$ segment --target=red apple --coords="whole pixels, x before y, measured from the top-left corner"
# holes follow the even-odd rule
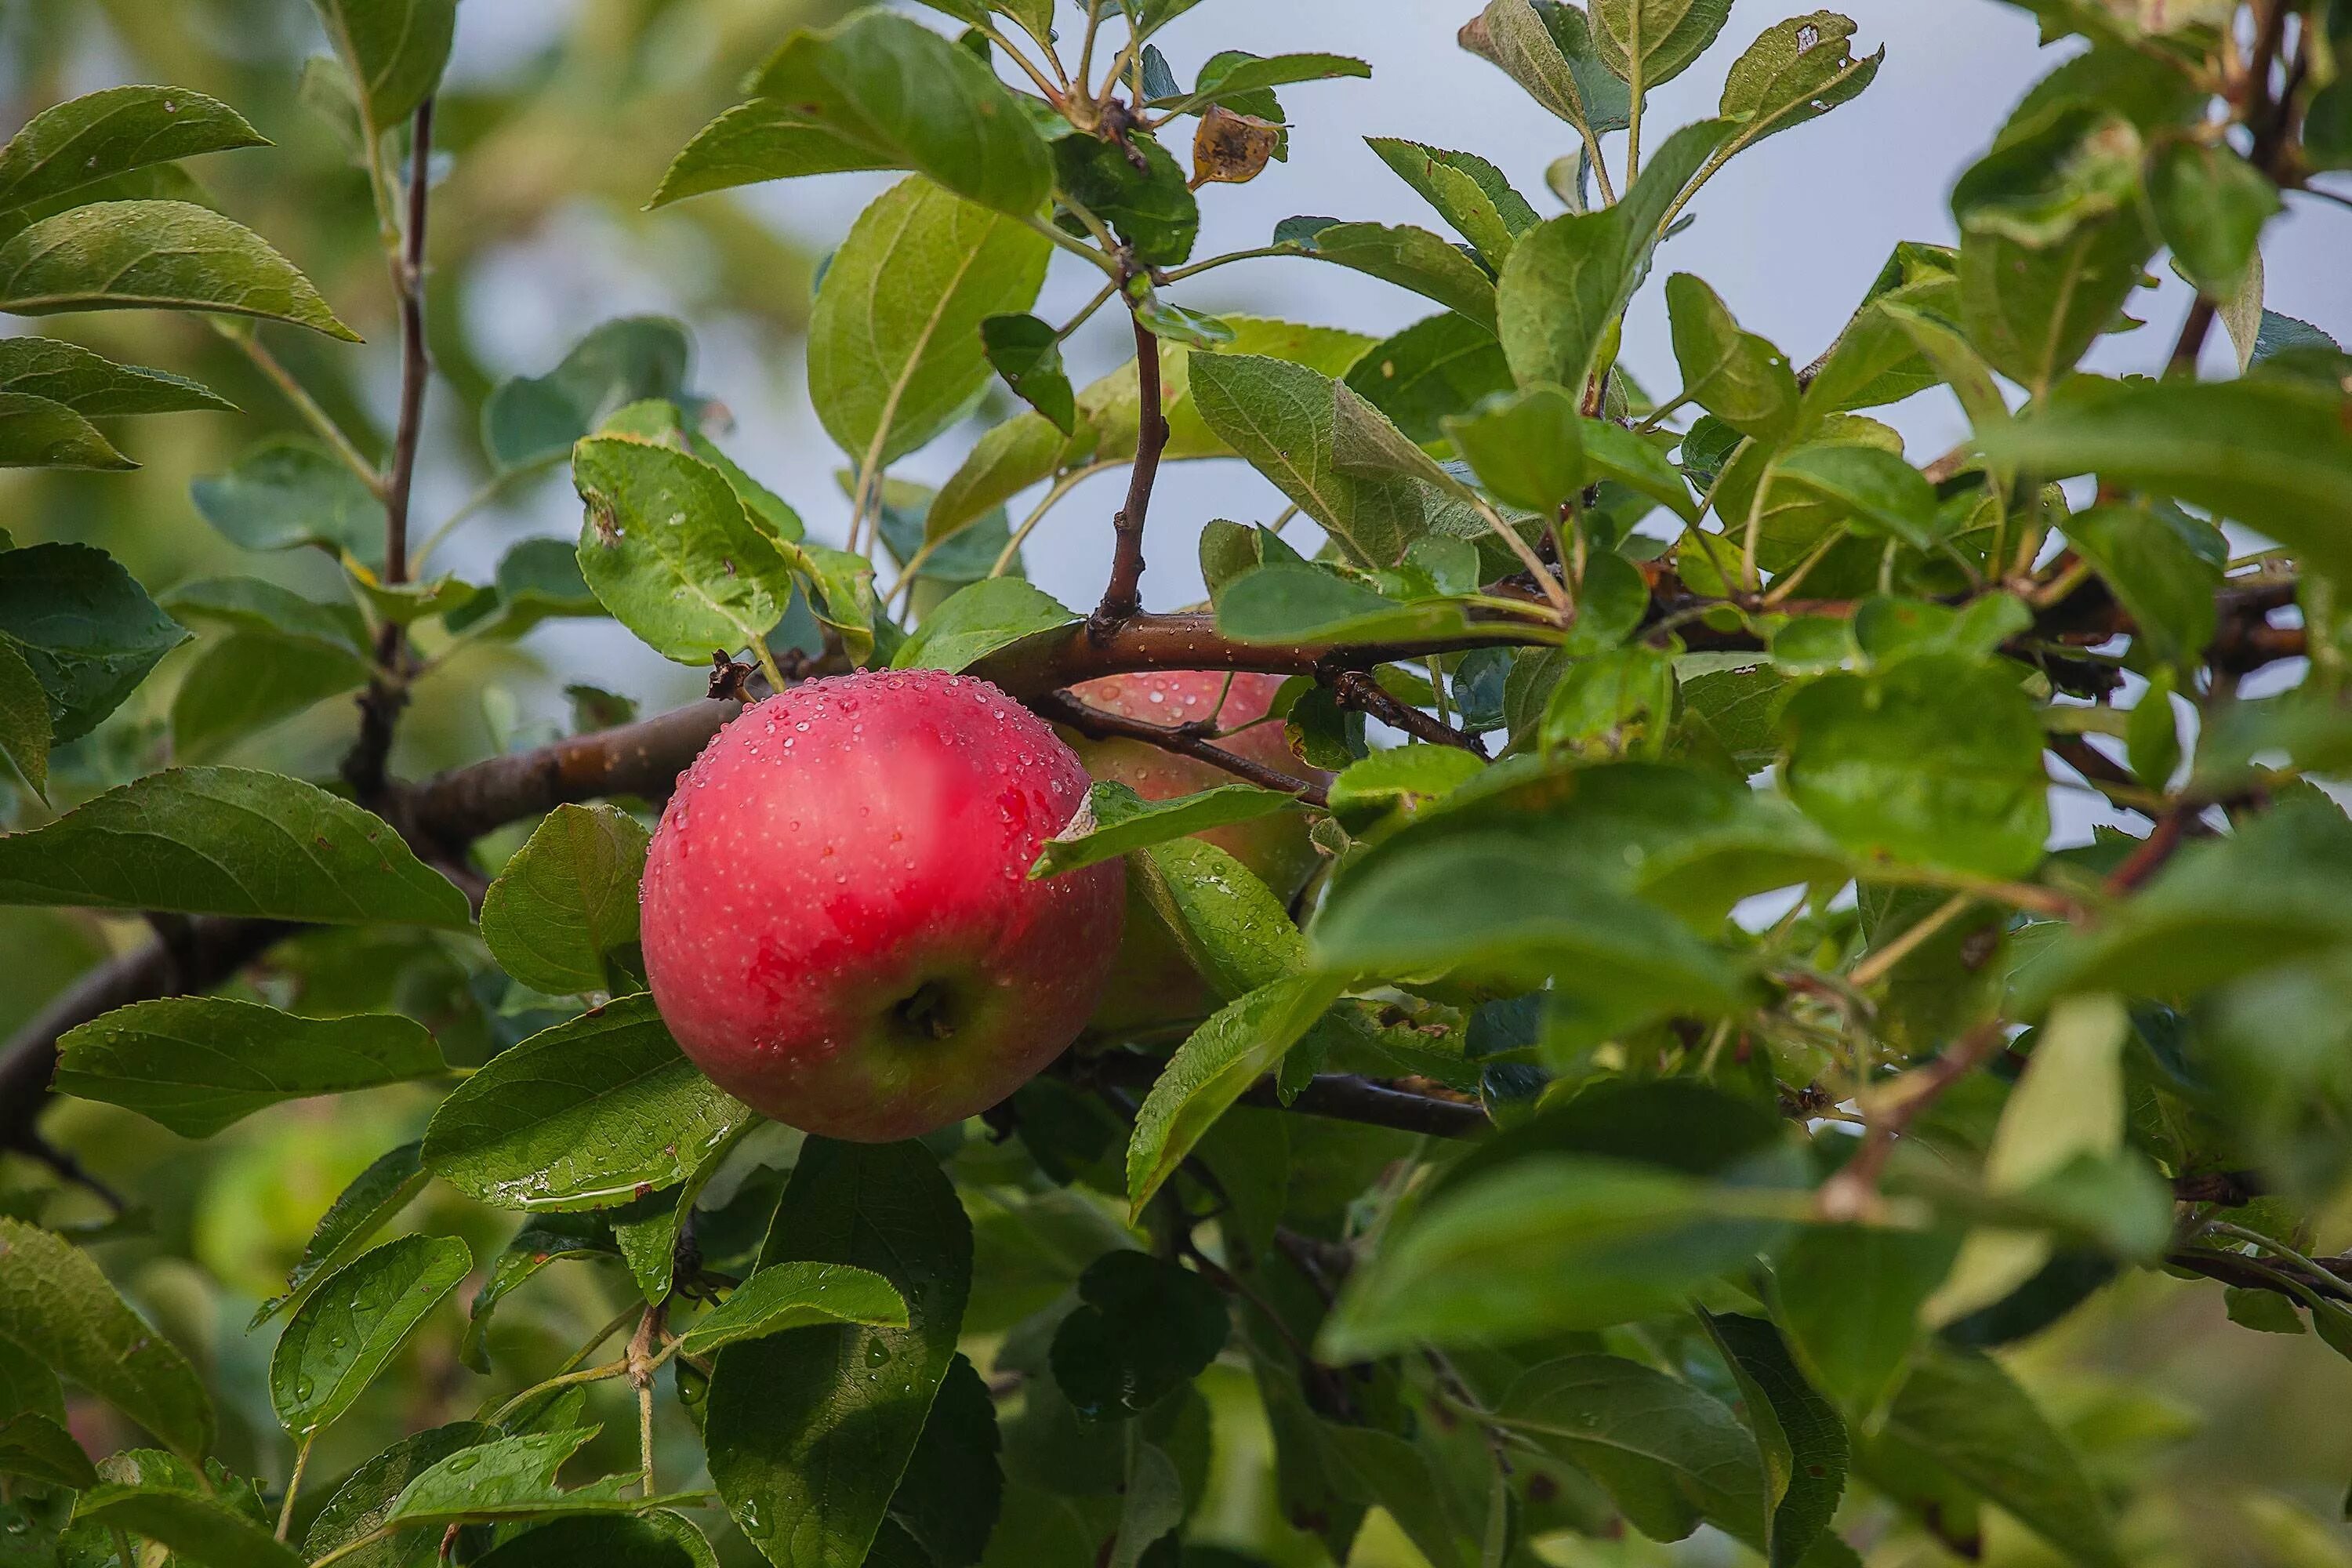
[[[1137,883],[1129,882],[1126,927],[1112,984],[1092,1022],[1099,1030],[1130,1030],[1201,1016],[1218,1005],[1158,915],[1143,901]],[[1190,670],[1130,673],[1099,679],[1076,687],[1074,694],[1090,706],[1131,718],[1167,725],[1210,720],[1227,731],[1264,718],[1284,681],[1279,676],[1244,672],[1227,672]],[[1127,784],[1148,800],[1168,799],[1234,782],[1235,776],[1214,765],[1133,741],[1073,739],[1073,743],[1092,777]],[[1301,890],[1318,862],[1303,816],[1286,813],[1204,831],[1199,837],[1233,855],[1286,903]],[[1238,754],[1298,778],[1328,779],[1291,752],[1280,721],[1257,724],[1216,742]]]
[[[721,1087],[769,1117],[812,1132],[862,1142],[913,1137],[980,1112],[1011,1094],[1072,1041],[1097,1003],[1120,933],[1123,872],[1117,861],[1036,882],[1025,876],[1044,843],[1068,824],[1088,784],[1078,760],[1045,723],[986,681],[925,671],[865,673],[810,682],[762,701],[730,722],[683,775],[652,841],[642,887],[642,938],[648,982],[662,1016],[687,1055]]]

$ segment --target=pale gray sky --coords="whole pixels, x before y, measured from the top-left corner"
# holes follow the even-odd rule
[[[1698,221],[1661,251],[1655,276],[1692,270],[1713,283],[1748,328],[1771,337],[1800,364],[1828,344],[1897,240],[1950,240],[1948,191],[2024,90],[2061,58],[2039,47],[2031,15],[1997,0],[1845,0],[1863,51],[1887,46],[1886,66],[1860,99],[1741,155],[1692,206]],[[1542,213],[1559,210],[1542,180],[1549,160],[1574,148],[1573,135],[1490,66],[1454,45],[1472,0],[1205,0],[1160,37],[1181,80],[1216,48],[1237,44],[1262,54],[1327,48],[1370,59],[1374,78],[1286,88],[1292,156],[1250,185],[1204,191],[1201,256],[1265,243],[1276,220],[1298,213],[1444,226],[1362,143],[1366,134],[1391,134],[1477,153],[1497,163]],[[516,370],[542,370],[596,316],[669,306],[661,280],[582,218],[514,256],[471,306],[488,353]],[[841,461],[809,413],[799,363],[763,363],[725,322],[703,322],[698,383],[738,415],[730,449],[797,507],[820,536],[838,538],[847,513],[830,476]],[[1433,311],[1428,301],[1360,275],[1310,261],[1279,258],[1238,264],[1174,291],[1181,302],[1206,310],[1244,310],[1386,335]],[[1269,519],[1282,503],[1273,488],[1237,462],[1180,465],[1164,474],[1156,502],[1147,600],[1162,608],[1200,596],[1190,539],[1213,516]],[[2352,334],[2352,212],[2305,198],[2272,232],[2266,249],[2272,308]],[[1125,481],[1114,473],[1080,487],[1045,524],[1028,552],[1033,577],[1074,606],[1092,602],[1109,560],[1108,518]],[[888,176],[840,175],[761,187],[742,199],[814,251],[828,250]],[[1801,5],[1740,0],[1717,49],[1652,98],[1652,139],[1712,111],[1726,68],[1753,36]],[[526,47],[566,16],[573,0],[479,0],[462,8],[461,54]],[[2170,279],[2158,294],[2138,297],[2148,328],[2102,342],[2092,363],[2105,370],[2158,367],[2189,296]],[[1654,391],[1678,385],[1654,283],[1630,320],[1625,360]],[[1923,461],[1964,429],[1954,403],[1939,389],[1891,413]],[[1123,324],[1104,314],[1073,344],[1074,369],[1083,381],[1129,353]],[[1097,286],[1091,271],[1058,258],[1038,312],[1066,315]],[[953,433],[902,467],[911,478],[950,473],[973,432]],[[530,532],[575,529],[576,503],[557,485],[541,496]],[[614,679],[647,689],[679,689],[646,658],[621,654]],[[497,547],[487,539],[452,558],[480,566]]]

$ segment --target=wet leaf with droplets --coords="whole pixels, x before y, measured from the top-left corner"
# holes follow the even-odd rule
[[[390,1362],[408,1335],[445,1300],[473,1266],[470,1251],[459,1239],[411,1235],[370,1250],[321,1282],[289,1321],[271,1360],[271,1404],[282,1425],[298,1436],[314,1432],[343,1415]]]

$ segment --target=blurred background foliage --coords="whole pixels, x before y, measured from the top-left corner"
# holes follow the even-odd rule
[[[581,0],[546,43],[490,61],[461,51],[440,104],[442,160],[430,254],[432,346],[439,374],[426,440],[432,496],[463,498],[490,477],[474,431],[496,374],[474,332],[496,271],[552,234],[605,236],[615,268],[658,268],[667,298],[735,355],[785,356],[805,319],[814,258],[734,199],[698,200],[648,217],[642,205],[677,147],[734,98],[740,71],[793,26],[823,23],[847,8],[830,0]],[[2352,1568],[2352,1538],[2338,1523],[2352,1461],[2352,1366],[2309,1338],[2251,1333],[2224,1321],[2221,1292],[2150,1275],[2130,1279],[2018,1352],[2013,1364],[2076,1440],[2117,1500],[2135,1563]],[[194,170],[217,205],[271,238],[370,342],[357,351],[285,328],[262,329],[272,350],[375,455],[387,440],[397,352],[365,176],[300,90],[302,61],[323,47],[312,11],[299,0],[8,0],[0,8],[0,101],[11,126],[61,99],[118,81],[174,81],[235,104],[277,147],[204,159]],[[416,1135],[435,1101],[427,1091],[395,1089],[280,1106],[203,1143],[180,1141],[131,1112],[74,1100],[54,1112],[54,1131],[131,1205],[99,1254],[125,1291],[208,1372],[225,1416],[221,1456],[236,1470],[282,1480],[290,1455],[263,1400],[269,1335],[245,1331],[257,1305],[277,1293],[325,1205],[382,1150]],[[144,312],[45,321],[40,328],[119,359],[188,374],[233,399],[243,412],[149,422],[136,431],[137,474],[0,474],[0,521],[20,542],[72,539],[103,545],[159,595],[174,584],[235,569],[331,596],[337,570],[316,552],[245,554],[198,520],[187,489],[264,435],[303,427],[283,398],[238,351],[195,317]],[[459,1304],[320,1446],[309,1498],[397,1435],[467,1415],[487,1398],[549,1373],[573,1344],[635,1299],[618,1262],[544,1272],[499,1310],[497,1387],[458,1363]],[[428,1021],[454,1063],[476,1062],[543,1022],[489,970],[472,937],[332,931],[284,945],[255,974],[265,1000],[320,1015],[392,1006]],[[422,689],[394,765],[409,774],[541,738],[522,718],[596,670],[556,668],[545,640],[483,646]],[[1325,1562],[1320,1546],[1280,1520],[1262,1413],[1244,1371],[1220,1365],[1202,1381],[1215,1412],[1212,1489],[1197,1533],[1280,1565]],[[146,934],[141,922],[39,910],[0,910],[0,1031],[12,1029],[97,956]],[[184,647],[113,721],[56,758],[58,810],[162,762],[173,686],[193,652]],[[1051,1236],[981,1212],[974,1321],[1000,1331],[1062,1286]],[[68,1227],[107,1225],[105,1207],[26,1163],[0,1163],[0,1208]],[[349,734],[348,705],[331,702],[249,744],[288,772],[326,773]],[[1739,1550],[1712,1532],[1678,1546],[1559,1537],[1546,1556],[1592,1567],[1740,1560]],[[498,1255],[511,1223],[436,1184],[393,1228],[462,1236],[483,1259]],[[1348,1192],[1398,1153],[1402,1134],[1317,1125],[1318,1168]],[[1891,1519],[1848,1531],[1877,1568],[1957,1561]],[[590,1397],[607,1431],[581,1464],[601,1474],[635,1462],[626,1390],[612,1383]],[[1983,1561],[2007,1568],[2059,1561],[2019,1531],[1992,1520]],[[1385,1521],[1375,1520],[1353,1560],[1380,1568],[1422,1561]],[[101,1454],[123,1443],[100,1405],[76,1410],[84,1446]],[[677,1475],[697,1450],[681,1424],[663,1468]],[[977,1144],[960,1155],[978,1171],[994,1155]],[[753,1560],[731,1534],[721,1549],[731,1563]]]

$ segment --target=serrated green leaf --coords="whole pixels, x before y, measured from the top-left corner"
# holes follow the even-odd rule
[[[206,95],[174,87],[133,85],[110,88],[72,99],[35,115],[0,151],[0,211],[19,209],[143,166],[217,151],[268,144],[236,111]]]
[[[975,1568],[986,1552],[999,1517],[1004,1483],[997,1456],[1002,1445],[991,1389],[969,1360],[960,1352],[952,1360],[927,1416],[924,1429],[889,1504],[890,1521],[916,1542],[933,1568]]]
[[[40,1413],[24,1412],[0,1421],[0,1473],[27,1478],[38,1484],[77,1490],[91,1489],[99,1484],[99,1477],[83,1449],[64,1425]]]
[[[481,1568],[575,1568],[585,1562],[600,1568],[718,1568],[718,1556],[697,1527],[682,1514],[666,1510],[637,1516],[586,1515],[553,1521],[508,1539],[478,1561]]]
[[[303,712],[325,700],[359,689],[368,681],[371,668],[364,658],[346,649],[262,633],[238,633],[209,646],[188,670],[173,698],[171,718],[174,756],[189,763],[211,762],[242,741]]]
[[[892,658],[893,668],[935,668],[955,673],[1029,637],[1072,625],[1078,619],[1076,614],[1023,578],[1003,577],[976,582],[956,592],[940,605]]]
[[[863,212],[826,270],[809,324],[809,395],[826,431],[855,462],[879,467],[923,445],[953,422],[991,374],[980,324],[991,317],[1025,312],[1034,300],[1053,247],[1020,222],[916,178],[893,186]]]
[[[1703,281],[1689,274],[1676,274],[1666,281],[1665,296],[1672,317],[1675,351],[1685,379],[1685,394],[1728,425],[1767,442],[1784,435],[1796,417],[1800,391],[1786,356],[1762,337],[1742,331],[1718,296]]]
[[[121,471],[138,468],[79,412],[47,398],[19,391],[0,391],[0,468],[58,468]]]
[[[1874,1417],[1923,1331],[1920,1311],[1951,1267],[1960,1238],[1952,1229],[1913,1231],[1877,1226],[1843,1226],[1808,1228],[1774,1259],[1769,1295],[1774,1315],[1812,1377],[1860,1423]]]
[[[610,1477],[568,1491],[556,1485],[555,1476],[562,1464],[596,1434],[594,1428],[523,1434],[465,1448],[442,1458],[411,1480],[385,1515],[386,1525],[433,1530],[458,1524],[543,1520],[597,1514],[635,1514],[706,1498],[707,1493],[649,1497],[624,1495],[640,1479],[635,1475]]]
[[[1216,827],[1256,819],[1296,807],[1295,797],[1246,783],[1228,784],[1163,800],[1145,800],[1125,784],[1108,781],[1092,784],[1084,805],[1062,833],[1047,842],[1028,874],[1032,879],[1055,876],[1134,851]]]
[[[1283,902],[1258,877],[1230,854],[1205,841],[1186,837],[1154,844],[1138,851],[1129,864],[1139,894],[1168,926],[1192,963],[1218,995],[1233,999],[1300,970],[1306,947]]]
[[[383,504],[358,476],[315,442],[291,437],[273,437],[247,450],[227,473],[195,479],[189,489],[196,510],[226,537],[247,550],[273,551],[312,545],[334,554],[348,553],[364,563],[382,559]]]
[[[1543,1363],[1526,1372],[1503,1396],[1496,1416],[1503,1425],[1590,1471],[1601,1482],[1635,1528],[1655,1540],[1679,1540],[1703,1518],[1754,1548],[1764,1545],[1765,1479],[1754,1442],[1727,1407],[1703,1391],[1638,1363],[1612,1356],[1578,1355]]]
[[[438,85],[451,51],[457,0],[311,0],[335,49],[353,81],[367,130],[373,140],[407,118]]]
[[[1276,237],[1276,243],[1294,245],[1300,253],[1378,278],[1444,305],[1492,332],[1496,323],[1496,285],[1476,262],[1435,234],[1416,226],[1305,220],[1320,226]]]
[[[116,363],[81,346],[50,338],[22,336],[0,340],[0,391],[34,395],[58,403],[89,418],[209,410],[234,411],[234,405],[196,383],[163,371]]]
[[[795,1261],[777,1264],[756,1272],[720,1306],[695,1322],[685,1334],[684,1354],[709,1354],[726,1346],[810,1326],[848,1324],[904,1329],[908,1323],[907,1305],[889,1280],[869,1269],[837,1264]]]
[[[1727,19],[1732,0],[1592,0],[1591,10],[1592,41],[1597,53],[1612,71],[1630,84],[1636,97],[1668,81],[1686,68],[1712,44]]]
[[[1089,1265],[1076,1283],[1080,1307],[1063,1319],[1051,1343],[1050,1363],[1055,1383],[1083,1420],[1093,1422],[1120,1420],[1143,1414],[1202,1372],[1221,1352],[1232,1330],[1223,1294],[1199,1274],[1139,1251],[1121,1248],[1107,1253]]]
[[[1767,137],[1804,123],[1856,97],[1871,84],[1885,58],[1884,46],[1875,55],[1855,58],[1850,43],[1856,26],[1850,18],[1824,10],[1779,22],[1760,35],[1728,69],[1718,112],[1738,123],[1717,162]]]
[[[641,1188],[658,1188],[682,1182],[702,1153],[732,1137],[754,1114],[711,1084],[679,1052],[648,995],[625,997],[541,1032],[496,1058],[445,1100],[425,1136],[424,1166],[477,1199],[501,1207],[527,1209],[604,1209],[627,1201]]]
[[[323,1278],[355,1257],[377,1231],[422,1191],[427,1178],[420,1164],[421,1143],[413,1141],[396,1147],[375,1160],[346,1186],[324,1213],[288,1277],[286,1292],[260,1305],[247,1326],[248,1332],[299,1301]]]
[[[463,893],[420,862],[387,823],[357,806],[297,779],[255,770],[213,767],[168,770],[113,789],[37,829],[0,837],[0,904],[46,904],[245,916],[332,924],[406,923],[464,930],[471,921]]]
[[[53,745],[84,736],[127,699],[163,655],[186,639],[186,633],[155,605],[137,582],[107,553],[84,544],[48,543],[0,552],[0,636],[30,669],[47,697]]]
[[[1558,386],[1539,385],[1487,399],[1470,414],[1444,418],[1442,428],[1488,492],[1506,505],[1538,513],[1552,512],[1584,487],[1580,410],[1572,398]]]
[[[635,944],[638,930],[637,888],[650,836],[635,818],[611,805],[562,804],[548,815],[493,882],[482,904],[481,931],[493,956],[512,977],[537,991],[558,995],[616,990],[610,956]]]
[[[1218,54],[1203,68],[1192,93],[1183,98],[1181,111],[1192,111],[1218,101],[1282,85],[1338,78],[1369,79],[1373,68],[1360,59],[1334,54],[1305,53],[1262,58],[1232,49]]]
[[[1937,543],[1937,499],[1933,486],[1898,453],[1872,447],[1827,442],[1801,447],[1775,459],[1774,474],[1790,485],[1825,500],[1845,515],[1849,526],[1861,534],[1891,537],[1925,552]]]
[[[1648,265],[1662,223],[1685,187],[1733,128],[1719,119],[1684,127],[1655,150],[1622,201],[1601,212],[1555,218],[1521,235],[1498,281],[1498,335],[1521,385],[1552,382],[1580,395],[1590,379],[1603,337],[1622,315]]]
[[[1844,1424],[1826,1399],[1807,1383],[1773,1325],[1768,1320],[1728,1313],[1720,1315],[1700,1309],[1699,1317],[1739,1384],[1764,1466],[1769,1508],[1767,1558],[1774,1568],[1797,1568],[1826,1529],[1842,1496],[1851,1451]]]
[[[1192,253],[1200,225],[1199,207],[1184,170],[1158,141],[1139,130],[1129,133],[1122,144],[1088,135],[1071,135],[1055,142],[1052,149],[1057,189],[1108,224],[1141,262],[1171,268],[1187,260]]]
[[[254,577],[216,577],[179,584],[162,596],[161,605],[184,625],[205,620],[234,631],[257,633],[362,655],[367,651],[365,622],[349,603],[320,603],[272,583]]]
[[[112,1405],[184,1458],[199,1458],[209,1447],[214,1431],[212,1409],[197,1374],[177,1350],[132,1311],[88,1255],[55,1234],[0,1215],[0,1339]]]
[[[1588,18],[1581,8],[1552,0],[1490,0],[1479,18],[1463,29],[1462,45],[1501,68],[1546,110],[1584,132],[1595,134],[1625,127],[1630,105],[1629,93],[1607,70],[1593,45]]]
[[[604,607],[650,647],[678,663],[707,664],[715,649],[735,650],[761,643],[781,619],[792,592],[788,565],[775,541],[753,524],[736,491],[712,465],[672,447],[622,437],[593,437],[574,448],[572,479],[587,508],[577,552],[583,576]]]
[[[778,99],[761,97],[730,109],[702,129],[673,160],[649,205],[655,208],[698,195],[774,180],[839,172],[893,168],[892,156],[802,119],[793,106]]]
[[[422,1324],[472,1268],[471,1252],[458,1238],[411,1235],[368,1251],[320,1282],[289,1320],[273,1354],[269,1380],[272,1406],[283,1426],[300,1437],[315,1432],[345,1413],[388,1364],[408,1335]]]
[[[2179,137],[2160,143],[2150,155],[2146,175],[2148,202],[2158,230],[2185,274],[2201,289],[2216,299],[2225,299],[2240,288],[2256,261],[2258,238],[2268,219],[2283,210],[2284,203],[2274,184],[2231,148]]]
[[[1494,164],[1473,154],[1433,147],[1395,138],[1371,137],[1366,143],[1475,247],[1491,268],[1500,268],[1507,259],[1517,236],[1536,224],[1536,215]]]
[[[2221,584],[2221,568],[2198,552],[2181,531],[2146,508],[2099,506],[2069,518],[2063,525],[2067,541],[2093,565],[2133,618],[2137,641],[2152,659],[2181,667],[2194,663],[2211,642],[2219,622],[2215,596]]]
[[[1385,416],[1412,439],[1425,445],[1447,438],[1444,422],[1449,417],[1467,415],[1485,400],[1512,391],[1515,384],[1507,358],[1489,330],[1459,314],[1444,313],[1418,321],[1366,352],[1347,373],[1344,384]]]
[[[1033,315],[1020,314],[989,318],[982,322],[981,331],[989,361],[1012,389],[1051,422],[1061,436],[1074,435],[1077,417],[1075,394],[1061,360],[1059,333],[1048,323]]]
[[[361,340],[332,313],[312,283],[258,236],[222,215],[184,201],[142,200],[100,203],[80,206],[35,223],[0,247],[0,310],[24,315],[143,308],[194,310],[284,321],[352,342]]]
[[[0,637],[0,757],[5,757],[37,795],[46,798],[48,758],[54,733],[47,695],[37,676],[13,642]]]
[[[254,1112],[289,1100],[346,1092],[435,1075],[447,1070],[438,1047],[424,1026],[406,1017],[385,1014],[331,1018],[304,1017],[253,1003],[220,997],[179,997],[134,1003],[68,1031],[60,1039],[56,1086],[62,1093],[131,1108],[186,1138],[206,1138]]]
[[[2352,512],[2352,430],[2345,424],[2346,394],[2298,380],[2259,375],[2221,383],[2075,383],[2033,415],[2005,426],[1980,428],[1977,438],[1987,456],[2051,480],[2093,471],[2112,482],[2206,507],[2276,538],[2311,566],[2340,576],[2352,575],[2352,537],[2330,521]]]
[[[402,1438],[353,1470],[313,1519],[303,1542],[305,1555],[315,1560],[376,1531],[408,1482],[451,1454],[493,1441],[501,1436],[496,1427],[471,1421],[452,1423]],[[352,1568],[407,1568],[423,1539],[420,1535],[397,1536],[349,1552],[339,1562]]]
[[[779,1568],[859,1568],[877,1535],[952,1359],[971,1279],[971,1226],[950,1183],[918,1142],[855,1146],[811,1137],[787,1187],[761,1259],[762,1269],[795,1262],[844,1264],[881,1274],[904,1300],[910,1321],[905,1329],[824,1326],[722,1350],[713,1371],[705,1431],[710,1471],[731,1513],[756,1548]]]
[[[1036,211],[1045,201],[1051,183],[1050,153],[1011,94],[973,55],[902,16],[869,9],[826,31],[798,31],[755,73],[752,92],[789,103],[798,117],[974,203],[1019,218]]]
[[[125,1531],[169,1548],[172,1559],[208,1568],[300,1568],[303,1559],[262,1526],[221,1500],[174,1487],[137,1486],[109,1482],[81,1495],[76,1501],[74,1518],[109,1531]]]
[[[512,377],[497,384],[484,402],[481,417],[482,443],[493,465],[504,473],[553,460],[570,453],[576,441],[600,429],[619,409],[645,401],[681,396],[693,348],[687,328],[673,319],[648,316],[614,319],[599,324],[578,341],[553,369],[540,377]]]
[[[1214,1014],[1179,1047],[1139,1108],[1125,1161],[1130,1213],[1139,1215],[1223,1112],[1261,1076],[1276,1068],[1340,994],[1340,982],[1320,974],[1294,973],[1239,996]]]

